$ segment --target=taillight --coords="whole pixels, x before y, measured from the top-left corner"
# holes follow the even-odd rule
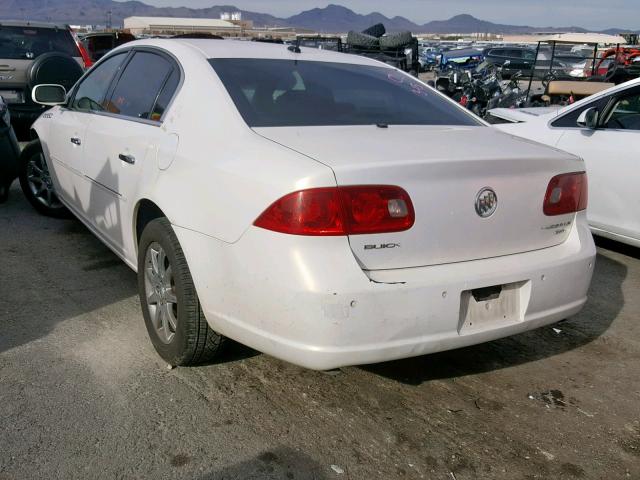
[[[587,209],[588,197],[588,187],[587,176],[585,172],[572,173],[564,174],[553,177],[549,183],[545,196],[543,210],[545,215],[549,216],[553,216],[572,213]]]
[[[76,32],[70,31],[73,37],[75,42],[84,64],[85,69],[87,69],[93,65],[93,61],[90,56],[88,52],[79,38],[75,33]]]
[[[415,219],[415,214],[409,195],[401,187],[378,185],[315,188],[294,192],[279,199],[263,212],[254,223],[255,226],[282,233],[298,235],[323,236],[332,236],[397,232],[407,230],[413,226]]]

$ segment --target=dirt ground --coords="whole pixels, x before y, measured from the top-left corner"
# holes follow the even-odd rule
[[[15,186],[9,202],[0,207],[0,479],[118,479],[122,478],[221,479],[573,479],[640,479],[640,252],[611,242],[601,242],[589,304],[582,313],[564,323],[480,346],[396,362],[323,373],[304,370],[234,344],[219,363],[202,367],[168,370],[150,346],[140,312],[135,275],[76,220],[52,220],[35,214]]]

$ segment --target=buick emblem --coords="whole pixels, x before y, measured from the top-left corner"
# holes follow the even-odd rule
[[[477,194],[475,202],[475,208],[476,212],[479,216],[483,218],[487,218],[493,215],[497,209],[498,201],[497,195],[493,189],[488,187],[485,187]]]

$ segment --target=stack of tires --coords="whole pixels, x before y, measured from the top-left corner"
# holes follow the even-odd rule
[[[403,32],[387,34],[384,24],[377,24],[361,32],[350,31],[347,36],[347,40],[348,48],[355,53],[362,54],[376,58],[389,63],[397,63],[397,67],[407,71],[411,68],[406,59],[402,60],[401,55],[397,55],[398,51],[413,44],[415,40],[411,32]],[[397,61],[391,61],[391,56],[396,57]]]
[[[378,48],[383,49],[396,49],[404,47],[412,43],[413,39],[412,33],[407,31],[398,33],[386,34],[386,30],[384,24],[377,24],[361,32],[349,31],[347,38],[347,43],[354,48],[373,49]]]

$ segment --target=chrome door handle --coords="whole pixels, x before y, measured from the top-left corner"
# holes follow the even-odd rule
[[[120,155],[119,153],[119,159],[129,164],[135,164],[135,157],[131,155],[121,153]]]
[[[70,139],[71,143],[72,143],[79,146],[81,145],[81,140],[77,137],[73,137]]]

